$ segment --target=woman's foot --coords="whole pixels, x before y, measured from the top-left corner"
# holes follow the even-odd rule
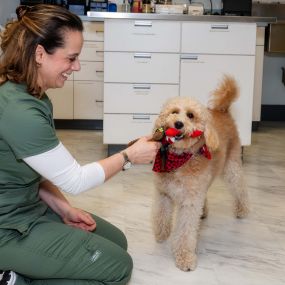
[[[0,285],[14,285],[16,281],[16,273],[12,271],[4,271],[0,270]]]

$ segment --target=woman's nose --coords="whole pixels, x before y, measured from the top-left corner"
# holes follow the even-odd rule
[[[80,71],[81,67],[81,65],[79,59],[78,59],[74,61],[72,65],[72,70],[75,71]]]

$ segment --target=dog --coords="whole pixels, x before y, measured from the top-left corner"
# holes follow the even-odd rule
[[[176,265],[180,269],[184,271],[196,270],[197,262],[197,256],[196,252],[199,227],[201,218],[205,218],[208,212],[206,195],[209,188],[217,176],[222,175],[234,198],[234,210],[236,218],[245,218],[249,212],[248,194],[245,186],[242,168],[241,151],[241,145],[237,129],[229,110],[231,105],[238,97],[238,89],[235,79],[225,75],[220,84],[210,97],[207,107],[196,100],[189,97],[174,97],[165,103],[155,123],[154,134],[158,130],[164,133],[164,145],[157,155],[154,165],[156,190],[153,208],[153,230],[157,242],[163,242],[168,238],[173,230],[172,249]],[[165,130],[171,130],[167,138]],[[175,227],[173,225],[174,215],[176,219]],[[176,169],[172,169],[173,164]],[[176,215],[173,214],[176,209]]]

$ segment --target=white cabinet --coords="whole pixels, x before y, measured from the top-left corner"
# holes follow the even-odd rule
[[[65,84],[63,88],[48,90],[47,93],[53,104],[55,119],[78,119],[103,120],[103,89],[104,67],[104,22],[84,22],[84,41],[82,50],[79,58],[81,66],[81,70],[78,72],[74,72],[73,74]]]
[[[102,120],[103,108],[103,82],[89,81],[74,81],[74,119],[88,119],[93,120],[95,119]]]
[[[104,134],[103,139],[105,144],[125,144],[134,139],[143,135],[151,134],[155,119],[160,111],[162,105],[168,98],[179,95],[179,65],[180,59],[179,55],[180,43],[180,22],[120,20],[106,19],[104,29],[105,33],[104,80]]]
[[[264,52],[265,31],[265,27],[258,27],[256,33],[256,51],[255,72],[254,88],[253,107],[253,114],[252,118],[253,122],[259,122],[261,118],[261,111],[262,89],[263,70]]]
[[[73,119],[73,81],[71,80],[67,80],[69,81],[66,81],[63,88],[51,89],[47,90],[47,92],[46,92],[48,96],[52,102],[53,106],[53,114],[55,119]]]
[[[255,60],[255,44],[256,24],[245,24],[233,23],[223,24],[197,23],[182,23],[182,47],[180,77],[180,96],[190,96],[199,99],[202,103],[207,104],[210,95],[215,89],[225,74],[233,76],[237,81],[239,87],[240,95],[238,99],[232,106],[231,111],[238,127],[242,145],[249,145],[251,142],[251,123],[252,117],[253,95]],[[247,41],[240,41],[245,38]],[[194,36],[197,31],[196,39]]]
[[[152,130],[155,119],[159,113],[162,105],[168,98],[175,96],[189,96],[197,98],[206,104],[210,94],[217,86],[225,74],[232,75],[237,81],[240,91],[240,97],[232,106],[231,111],[236,121],[241,139],[242,145],[249,145],[251,141],[251,133],[254,79],[256,44],[256,23],[220,23],[156,20],[150,21],[138,21],[126,19],[105,19],[104,80],[104,144],[125,144],[136,138],[147,134]]]

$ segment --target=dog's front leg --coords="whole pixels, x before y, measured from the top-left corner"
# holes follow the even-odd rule
[[[155,197],[152,212],[153,210],[153,228],[156,240],[159,242],[162,242],[166,240],[169,236],[171,232],[172,227],[173,203],[171,199],[166,195],[157,191]]]
[[[206,195],[199,195],[199,197],[191,197],[195,200],[188,201],[184,201],[182,205],[178,206],[177,213],[176,221],[176,225],[173,238],[172,248],[176,263],[177,267],[184,271],[188,271],[196,269],[197,264],[197,257],[196,253],[198,230],[199,230],[200,220],[203,210],[204,202]]]

